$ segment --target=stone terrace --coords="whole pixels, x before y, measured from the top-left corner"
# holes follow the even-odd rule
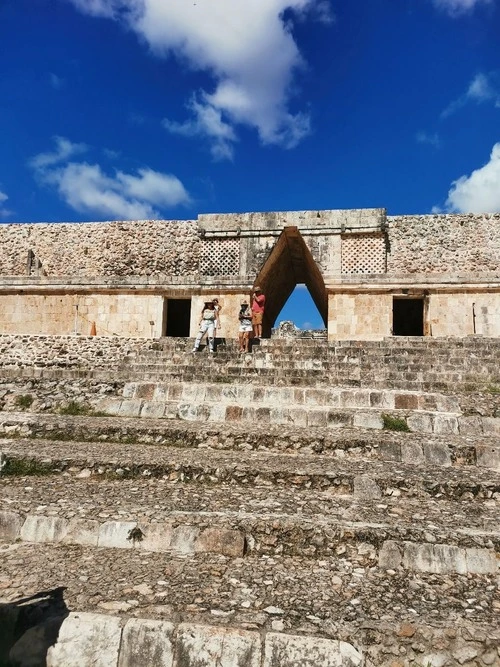
[[[265,341],[249,355],[238,355],[232,345],[220,346],[217,355],[188,355],[189,341],[82,340],[2,337],[0,341],[3,384],[0,389],[0,449],[3,453],[0,531],[2,558],[0,619],[33,618],[19,600],[65,585],[65,592],[35,620],[45,629],[55,624],[60,636],[47,655],[50,665],[92,664],[105,645],[106,664],[124,665],[304,667],[351,665],[403,667],[500,665],[497,583],[499,551],[500,446],[499,341],[477,338],[453,340],[392,339],[378,342],[329,344],[315,341]],[[0,648],[0,660],[25,654],[32,645],[27,620]],[[57,414],[71,402],[107,413],[101,416]]]

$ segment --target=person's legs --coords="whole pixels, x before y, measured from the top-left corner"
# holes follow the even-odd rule
[[[245,332],[241,331],[240,330],[238,335],[239,345],[239,351],[242,352],[245,350]]]
[[[212,353],[214,352],[214,341],[215,335],[214,337],[215,331],[214,324],[210,321],[207,328],[208,332],[208,340],[209,352]]]
[[[199,348],[202,339],[208,328],[208,324],[206,321],[202,321],[200,327],[200,329],[195,340],[192,352],[196,352]],[[213,334],[213,330],[212,328],[212,332]]]

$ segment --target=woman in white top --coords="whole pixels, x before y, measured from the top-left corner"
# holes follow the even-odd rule
[[[215,323],[217,315],[213,301],[205,302],[201,312],[201,316],[199,324],[199,331],[195,341],[192,353],[196,353],[203,337],[207,332],[209,353],[214,353]]]

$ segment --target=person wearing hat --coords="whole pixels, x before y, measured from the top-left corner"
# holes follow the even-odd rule
[[[239,352],[249,352],[249,344],[250,334],[253,330],[252,323],[252,314],[247,300],[243,299],[240,306],[240,310],[238,315],[239,323]]]
[[[260,287],[256,286],[253,291],[252,306],[251,305],[252,317],[252,321],[254,337],[258,338],[262,338],[262,325],[265,306],[265,296],[262,292]]]
[[[213,353],[214,351],[215,323],[217,315],[214,302],[212,301],[205,301],[202,310],[199,325],[199,331],[195,341],[192,353],[196,353],[198,350],[203,337],[207,332],[209,353]]]

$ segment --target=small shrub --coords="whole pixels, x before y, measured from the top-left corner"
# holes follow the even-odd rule
[[[50,467],[35,460],[23,459],[7,458],[1,472],[2,475],[9,476],[23,477],[26,476],[40,476],[47,475],[51,473]]]
[[[14,400],[16,406],[22,409],[26,409],[30,408],[35,398],[30,394],[23,394],[21,395],[17,395]]]
[[[133,541],[135,543],[136,541],[141,542],[144,538],[144,534],[142,530],[137,526],[136,526],[129,531],[127,538],[127,540]]]
[[[486,389],[486,392],[492,394],[500,394],[500,386],[492,384],[493,385],[489,385]]]
[[[407,423],[405,419],[397,417],[392,416],[387,414],[382,414],[383,424],[383,428],[387,430],[397,431],[404,432],[409,432],[410,430]]]
[[[71,401],[65,406],[59,409],[60,414],[65,415],[87,415],[89,412],[89,407],[75,401]]]

